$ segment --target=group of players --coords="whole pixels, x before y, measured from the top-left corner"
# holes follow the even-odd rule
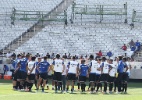
[[[85,92],[86,84],[86,80],[89,79],[89,83],[88,90],[90,90],[90,93],[97,93],[99,90],[100,87],[101,92],[105,93],[105,94],[109,92],[110,93],[116,92],[117,87],[118,88],[117,93],[127,93],[127,83],[129,76],[131,66],[130,65],[126,58],[119,56],[116,62],[113,62],[113,59],[106,59],[105,57],[94,59],[94,55],[90,55],[89,60],[89,61],[86,65],[85,59],[82,59],[80,63],[76,60],[74,56],[73,55],[72,60],[69,61],[67,65],[64,64],[64,60],[63,60],[58,53],[56,56],[51,65],[47,60],[47,57],[43,57],[43,61],[42,62],[42,58],[38,57],[36,62],[36,57],[29,55],[24,56],[19,54],[15,60],[13,60],[12,64],[14,68],[13,75],[13,89],[16,90],[32,91],[33,84],[35,83],[36,89],[37,91],[41,91],[38,89],[41,87],[43,93],[48,79],[48,72],[51,71],[53,75],[52,80],[52,89],[54,89],[56,94],[60,88],[62,93],[64,93],[68,92],[70,84],[71,84],[71,93],[75,92],[74,91],[74,86],[76,82],[79,90],[81,86],[81,92]],[[106,88],[110,87],[109,88],[109,89]],[[104,87],[103,89],[101,88]],[[114,91],[113,89],[114,86]]]

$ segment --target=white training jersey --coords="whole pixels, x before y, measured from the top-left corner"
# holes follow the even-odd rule
[[[113,64],[109,64],[112,68],[109,73],[109,74],[111,77],[115,77],[116,71],[116,66]]]
[[[96,73],[98,66],[98,65],[97,61],[93,60],[92,59],[90,67],[91,69],[90,73]]]
[[[106,62],[102,62],[103,71],[101,72],[104,74],[108,74],[109,72],[109,64]]]
[[[127,72],[130,73],[130,68],[131,66],[129,62],[127,61],[126,63],[128,68]]]
[[[101,70],[97,70],[96,69],[96,74],[100,74],[99,75],[101,74]],[[101,66],[101,64],[97,63],[97,69],[99,69]]]
[[[35,62],[36,61],[29,61],[28,64],[28,70],[29,68],[28,72],[29,74],[30,70],[32,70],[33,66],[34,67],[33,71],[31,73],[31,74],[35,74],[36,67]]]
[[[79,63],[76,61],[70,61],[68,64],[69,70],[68,68],[68,73],[76,74],[77,73],[77,69],[76,71],[77,67],[79,67]]]
[[[63,60],[59,59],[55,59],[53,62],[54,67],[54,71],[57,72],[62,72],[63,70],[63,63],[64,65]]]

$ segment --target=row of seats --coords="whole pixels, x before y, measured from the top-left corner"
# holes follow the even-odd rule
[[[60,3],[63,1],[61,0],[53,0],[55,1],[51,0],[1,0],[0,3],[0,37],[1,35],[0,44],[0,49],[2,49],[7,45],[20,36],[21,36],[21,34],[25,32],[32,26],[33,26],[34,23],[36,23],[36,21],[23,21],[17,20],[15,21],[15,25],[11,25],[11,18],[10,20],[11,15],[13,6],[16,10],[28,11],[26,10],[31,11],[44,11],[48,12],[50,11]]]

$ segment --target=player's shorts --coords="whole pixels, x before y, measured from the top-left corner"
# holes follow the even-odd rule
[[[86,76],[79,76],[79,81],[82,82],[86,82]]]
[[[101,75],[97,74],[99,75],[96,75],[96,82],[99,82],[100,80]]]
[[[12,78],[14,81],[17,81],[18,76],[20,73],[19,69],[16,73],[13,73]]]
[[[27,77],[27,73],[23,71],[19,71],[17,75],[17,79],[25,80]]]
[[[89,82],[95,82],[96,80],[96,74],[89,74]]]
[[[123,82],[127,82],[129,78],[128,75],[128,73],[124,72],[123,75],[123,79],[122,77]]]
[[[76,74],[69,74],[67,75],[68,79],[68,80],[72,80],[75,81],[76,79]]]
[[[43,78],[41,79],[46,80],[48,76],[48,74],[46,73],[41,73],[39,74],[40,78]]]
[[[35,80],[35,74],[30,74],[29,76],[28,74],[28,79],[31,80]]]
[[[108,82],[114,82],[115,80],[115,76],[113,77],[109,75],[108,80]]]
[[[109,81],[108,80],[108,76],[110,75],[106,74],[102,74],[100,78],[100,81],[105,82]]]
[[[62,73],[60,72],[54,72],[54,81],[62,81]]]

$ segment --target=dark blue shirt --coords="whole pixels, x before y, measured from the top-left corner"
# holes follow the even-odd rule
[[[47,73],[47,71],[50,65],[47,61],[42,61],[44,62],[40,62],[38,66],[39,66],[39,73]]]
[[[120,61],[119,62],[117,70],[118,73],[123,73],[124,72],[124,68],[127,67],[126,62],[125,64],[122,60]]]
[[[35,73],[38,74],[39,72],[37,68],[36,67]],[[36,62],[35,65],[38,66],[40,62]]]
[[[28,59],[27,58],[23,58],[19,61],[21,61],[21,65],[20,70],[21,71],[27,72],[26,67],[27,67]]]
[[[5,64],[3,70],[5,71],[9,71],[9,67],[6,65]]]
[[[17,65],[21,60],[22,59],[18,58],[15,60],[15,69],[13,70],[16,70],[18,66]],[[19,69],[18,68],[18,70],[19,70]]]
[[[81,65],[80,66],[80,76],[87,76],[89,67],[87,65],[83,64]]]
[[[136,42],[135,44],[136,46],[140,46],[141,45],[140,42]]]
[[[113,56],[112,55],[112,52],[108,52],[107,55],[109,57]]]
[[[16,64],[17,64],[16,60],[13,60],[12,63],[11,63],[13,68],[16,69]]]
[[[135,51],[136,48],[133,46],[131,47],[131,51]]]

